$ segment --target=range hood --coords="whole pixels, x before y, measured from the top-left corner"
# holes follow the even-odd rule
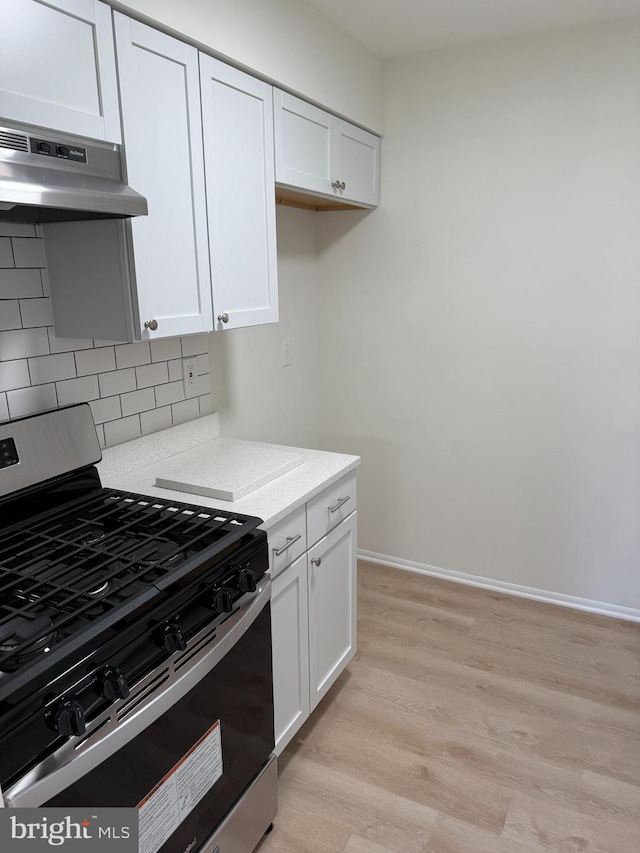
[[[123,182],[120,148],[116,145],[73,138],[45,131],[0,127],[0,221],[35,223],[87,219],[118,218],[147,215],[147,200]]]

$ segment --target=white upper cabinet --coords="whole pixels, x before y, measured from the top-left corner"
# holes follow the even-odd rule
[[[2,0],[0,7],[0,124],[18,122],[116,143],[121,141],[112,25],[110,8],[97,0]]]
[[[272,87],[207,55],[200,54],[201,88],[207,204],[214,321],[215,329],[242,327],[278,321]]]
[[[336,117],[332,117],[332,136],[333,172],[340,187],[332,187],[337,196],[346,200],[376,207],[379,201],[379,166],[380,138]]]
[[[198,61],[197,49],[120,14],[115,14],[116,40],[127,176],[129,184],[147,198],[149,213],[127,223],[131,235],[132,269],[140,327],[138,336],[163,337],[209,331],[213,328],[209,266]]]
[[[275,89],[274,96],[275,145],[276,182],[302,188],[307,191],[327,194],[331,192],[331,115],[302,100],[280,90]]]
[[[287,93],[275,89],[274,96],[274,111],[276,162],[276,182],[280,185],[297,189],[305,193],[321,195],[347,204],[374,208],[379,202],[379,166],[380,138]]]

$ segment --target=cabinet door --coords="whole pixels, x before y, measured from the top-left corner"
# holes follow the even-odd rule
[[[307,600],[307,558],[305,554],[272,582],[272,596],[271,601],[275,735],[276,753],[280,754],[309,715],[308,605]]]
[[[215,329],[243,327],[278,321],[272,87],[207,55],[200,54],[201,84],[210,255]]]
[[[276,153],[276,182],[327,195],[332,193],[331,132],[331,115],[300,99],[279,90],[274,90],[275,147]]]
[[[120,14],[115,14],[116,43],[128,183],[147,198],[149,213],[126,223],[131,240],[132,269],[141,337],[165,337],[208,331],[213,328],[208,257],[198,62],[197,49]],[[146,331],[143,324],[153,320],[157,322],[157,331]]]
[[[309,601],[310,707],[312,711],[356,652],[356,511],[308,551]]]
[[[374,206],[379,203],[379,166],[380,138],[338,118],[332,117],[332,173],[340,184],[339,188],[333,188],[334,194],[346,201]]]
[[[2,0],[0,15],[0,123],[15,121],[117,143],[121,141],[111,14],[109,7],[96,0]]]

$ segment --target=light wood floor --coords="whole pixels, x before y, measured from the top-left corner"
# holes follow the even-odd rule
[[[359,653],[280,760],[280,810],[272,833],[261,842],[259,853],[588,853],[640,853],[640,625],[519,599],[364,563],[359,564]]]

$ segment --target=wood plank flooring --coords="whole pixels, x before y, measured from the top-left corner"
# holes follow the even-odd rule
[[[359,566],[359,650],[354,660],[280,759],[279,812],[272,832],[260,844],[258,853],[640,853],[640,626],[361,562]]]

